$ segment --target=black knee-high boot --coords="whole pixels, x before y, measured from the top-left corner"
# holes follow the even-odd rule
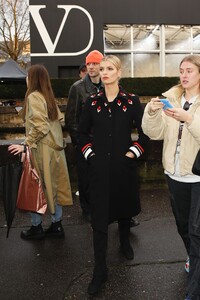
[[[107,242],[107,233],[105,233],[98,231],[94,230],[93,233],[93,242],[94,252],[95,264],[94,268],[92,281],[90,283],[88,287],[88,292],[91,296],[92,295],[96,294],[101,289],[102,285],[107,279],[107,269],[106,262]]]
[[[130,234],[130,219],[120,219],[119,221],[118,219],[118,224],[120,240],[120,246],[122,254],[124,255],[127,260],[132,260],[134,257],[134,253],[131,245],[130,242],[129,238]]]

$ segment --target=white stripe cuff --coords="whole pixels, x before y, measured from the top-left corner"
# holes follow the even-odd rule
[[[129,148],[131,151],[132,152],[136,155],[137,158],[139,158],[141,154],[135,146],[133,146]]]
[[[84,154],[86,161],[88,157],[91,152],[93,152],[91,148],[88,148],[85,152]]]

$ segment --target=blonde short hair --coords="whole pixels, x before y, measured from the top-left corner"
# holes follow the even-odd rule
[[[110,62],[115,66],[117,70],[120,70],[121,68],[121,61],[117,56],[113,55],[107,55],[105,56],[104,56],[102,60],[101,61],[101,62],[105,61],[109,61]]]

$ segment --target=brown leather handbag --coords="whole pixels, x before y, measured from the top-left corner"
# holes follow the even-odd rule
[[[47,208],[47,204],[42,186],[42,184],[38,174],[32,163],[32,156],[31,151],[28,146],[27,148],[26,146],[25,160],[24,158],[22,173],[19,186],[18,193],[17,202],[16,207],[22,210],[30,211],[35,212],[42,214],[44,214],[45,213]]]

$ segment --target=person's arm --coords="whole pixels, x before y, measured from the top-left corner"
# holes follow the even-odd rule
[[[70,89],[68,97],[68,101],[66,110],[65,115],[65,127],[67,131],[68,131],[71,138],[73,144],[76,145],[77,145],[78,141],[77,140],[77,135],[79,120],[82,107],[81,106],[81,101],[80,96],[78,92],[78,89],[76,85],[72,85],[72,86]]]
[[[185,124],[187,128],[191,135],[192,135],[199,145],[200,145],[200,133],[199,128],[200,120],[200,116],[196,111],[192,116],[192,121],[188,123],[186,122]]]
[[[141,126],[143,113],[143,109],[142,107],[138,96],[134,96],[134,100],[135,110],[135,126],[137,129],[138,135],[138,139],[135,141],[133,141],[133,145],[129,148],[129,150],[126,155],[132,158],[139,158],[145,151],[149,139],[144,133]]]
[[[144,114],[142,120],[142,126],[143,132],[153,140],[163,140],[164,136],[165,122],[164,118],[162,115],[163,111],[162,106],[163,108],[163,104],[158,103],[159,106],[157,108],[158,109],[153,110],[152,109],[152,102],[149,102],[146,106],[144,112]],[[153,105],[158,105],[156,104],[153,104]],[[155,108],[155,106],[153,108],[154,109]]]
[[[87,160],[96,154],[93,151],[90,133],[93,126],[91,110],[91,104],[90,99],[88,99],[85,104],[81,117],[80,123],[78,129],[78,145],[84,156],[86,160]]]
[[[42,138],[48,134],[50,127],[48,116],[47,106],[45,101],[42,96],[41,96],[37,93],[34,93],[30,94],[27,100],[28,100],[28,116],[25,117],[28,118],[28,122],[30,123],[30,129],[27,133],[27,135],[25,139],[25,144],[31,147],[36,147],[37,142],[41,140]]]
[[[8,147],[8,152],[9,150],[12,154],[16,155],[20,153],[26,152],[26,145],[30,146],[31,147],[37,147],[37,142],[43,138],[49,131],[49,124],[47,110],[46,104],[42,98],[42,96],[41,95],[41,99],[38,94],[32,93],[34,94],[29,95],[28,100],[27,98],[28,104],[28,116],[25,117],[28,118],[30,125],[30,129],[23,143],[23,145],[19,145],[13,144]]]

